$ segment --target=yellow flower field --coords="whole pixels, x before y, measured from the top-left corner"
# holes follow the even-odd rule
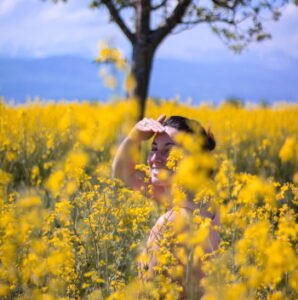
[[[204,253],[204,239],[211,227],[210,222],[194,212],[191,230],[187,237],[180,229],[181,224],[175,224],[177,234],[171,234],[172,230],[166,231],[158,257],[160,264],[157,276],[145,282],[138,280],[137,260],[140,256],[149,232],[158,217],[167,207],[159,207],[140,193],[133,192],[124,186],[119,180],[111,178],[111,163],[118,145],[135,123],[137,108],[133,101],[115,100],[107,103],[75,102],[34,102],[18,106],[0,102],[0,299],[179,299],[180,288],[177,279],[181,273],[180,261],[189,266],[190,274],[183,282],[189,292],[187,299],[197,299],[195,276],[190,275],[192,266],[200,263],[205,274],[202,285],[204,291],[202,297],[206,300],[260,299],[281,300],[298,298],[298,220],[298,105],[281,104],[270,107],[253,107],[241,108],[226,104],[216,107],[208,105],[192,106],[172,101],[148,101],[146,117],[156,118],[165,112],[167,116],[180,115],[199,120],[205,128],[210,128],[216,138],[217,146],[211,157],[204,156],[191,139],[181,136],[181,141],[190,154],[180,160],[177,167],[174,203],[179,203],[183,197],[183,186],[193,191],[197,202],[220,210],[220,232],[221,240],[219,249],[208,254]],[[146,163],[148,147],[144,146],[139,164]],[[176,167],[175,161],[180,154],[173,153],[169,164]],[[140,169],[146,171],[146,166],[140,165]],[[212,170],[211,178],[205,174]]]

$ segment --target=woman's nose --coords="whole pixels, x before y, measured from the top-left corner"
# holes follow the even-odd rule
[[[157,162],[163,162],[163,158],[161,152],[159,151],[155,151],[152,156],[151,159],[152,161]]]

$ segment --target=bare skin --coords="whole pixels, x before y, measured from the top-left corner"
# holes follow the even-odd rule
[[[114,177],[116,177],[124,181],[130,187],[134,188],[133,182],[130,177],[135,171],[135,167],[136,163],[135,159],[132,155],[136,149],[137,150],[141,143],[141,142],[149,139],[156,133],[161,133],[165,130],[161,123],[165,120],[166,116],[162,114],[157,120],[149,119],[145,118],[137,123],[119,147],[117,151],[113,162],[112,169]]]
[[[115,156],[112,166],[112,170],[113,176],[118,178],[122,180],[126,185],[135,190],[140,190],[144,184],[142,176],[139,172],[135,170],[135,167],[138,162],[137,159],[139,149],[142,142],[151,138],[155,134],[162,134],[166,132],[166,128],[162,124],[166,117],[166,115],[161,115],[157,120],[145,118],[137,123],[133,128],[129,134],[121,144],[118,149]],[[157,155],[151,155],[150,161],[148,156],[148,161],[149,165],[160,159],[159,148]],[[164,187],[156,185],[156,190],[160,191],[164,190]],[[165,164],[167,158],[163,156],[162,160]],[[159,197],[154,197],[157,202]],[[151,172],[156,173],[156,169]],[[161,194],[159,191],[157,194]],[[166,134],[163,136],[167,136]]]

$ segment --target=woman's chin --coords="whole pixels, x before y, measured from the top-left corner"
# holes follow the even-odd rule
[[[159,178],[158,177],[153,175],[152,177],[151,175],[151,183],[155,186],[169,186],[170,184],[169,179],[163,180]]]

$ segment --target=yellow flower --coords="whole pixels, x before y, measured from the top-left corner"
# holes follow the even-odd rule
[[[98,60],[105,61],[109,59],[111,55],[111,49],[107,48],[102,48],[99,53]]]
[[[22,198],[18,201],[18,205],[23,208],[30,208],[36,206],[40,206],[41,204],[41,199],[39,197],[35,196],[30,196],[32,197],[26,197]]]
[[[128,75],[127,73],[124,83],[124,89],[127,93],[131,94],[134,90],[136,86],[136,81],[132,74],[130,72]]]
[[[111,76],[108,76],[104,78],[104,82],[105,86],[111,89],[114,89],[117,85],[117,81],[115,77]]]
[[[298,160],[298,144],[295,138],[296,137],[291,137],[287,138],[284,144],[280,150],[279,155],[279,156],[283,162],[293,161]]]
[[[12,179],[12,175],[0,169],[0,184],[9,184],[7,183],[11,182]]]
[[[47,182],[47,187],[55,194],[57,194],[60,189],[61,189],[64,184],[64,180],[65,176],[64,172],[60,170],[56,170],[58,171],[53,172],[49,178]]]
[[[179,161],[183,158],[183,151],[182,149],[177,147],[173,147],[171,150],[167,160],[166,166],[170,169],[172,170],[176,170],[177,169],[177,165]]]
[[[0,284],[0,296],[4,298],[7,296],[10,290],[10,289],[8,285]]]

